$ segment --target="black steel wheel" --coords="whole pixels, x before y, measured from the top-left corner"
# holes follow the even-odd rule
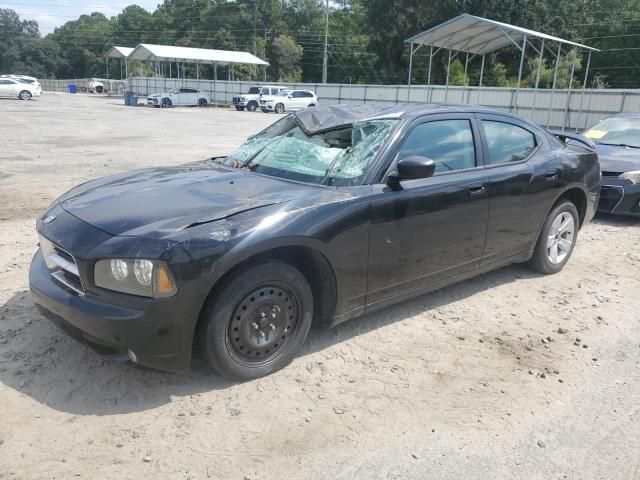
[[[237,380],[253,379],[267,375],[287,365],[293,358],[305,340],[311,324],[313,312],[313,295],[305,278],[294,266],[278,261],[271,261],[255,265],[234,276],[211,300],[202,320],[200,335],[202,350],[209,364],[225,377]]]

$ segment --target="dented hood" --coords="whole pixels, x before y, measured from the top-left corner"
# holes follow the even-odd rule
[[[391,108],[368,104],[360,105],[346,105],[320,106],[303,109],[294,113],[297,122],[301,129],[309,135],[313,135],[346,126],[383,114],[388,111],[393,111],[397,107]]]
[[[168,168],[158,168],[129,172],[92,181],[75,188],[58,199],[63,209],[78,218],[112,235],[120,235],[161,238],[192,225],[218,220],[245,211],[264,207],[298,198],[310,187],[234,169],[225,168],[206,162]]]

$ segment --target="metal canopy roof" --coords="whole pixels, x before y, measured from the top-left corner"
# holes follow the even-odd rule
[[[126,58],[133,52],[134,48],[128,47],[117,46],[113,46],[105,55],[109,58]]]
[[[181,47],[164,45],[142,44],[138,44],[128,56],[129,59],[142,60],[170,61],[179,62],[210,64],[224,64],[237,63],[261,65],[268,66],[269,63],[247,52],[208,49]]]
[[[536,37],[547,40],[575,46],[586,50],[599,51],[594,48],[539,32],[488,19],[468,14],[462,14],[437,26],[413,36],[405,41],[407,43],[425,45],[479,55],[483,55],[513,44],[519,46],[525,37],[529,39]]]

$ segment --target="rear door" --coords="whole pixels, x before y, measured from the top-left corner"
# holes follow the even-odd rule
[[[483,260],[483,264],[493,263],[531,250],[536,242],[541,223],[547,214],[562,180],[561,159],[545,141],[544,136],[530,125],[515,118],[505,116],[488,114],[477,114],[476,116],[482,137],[485,165],[489,180],[488,190],[489,194],[490,210],[487,232],[487,241]]]
[[[10,97],[17,96],[19,93],[16,88],[17,86],[16,82],[10,79],[4,78],[0,78],[0,96]]]
[[[383,183],[373,186],[374,195],[371,207],[370,248],[367,295],[367,304],[373,304],[402,293],[430,285],[478,267],[483,254],[489,207],[488,197],[486,193],[487,175],[482,165],[482,150],[479,132],[471,114],[427,115],[413,123],[399,141],[397,149],[391,153],[395,163],[398,159],[417,155],[433,159],[437,165],[434,177],[401,182],[402,189],[393,191]]]
[[[198,94],[196,89],[186,88],[182,88],[180,93],[181,99],[181,104],[187,106],[192,106],[197,105],[197,98]]]
[[[303,108],[307,106],[305,102],[307,100],[304,96],[304,92],[298,90],[294,90],[291,95],[293,97],[289,101],[287,107],[288,110],[298,110]]]

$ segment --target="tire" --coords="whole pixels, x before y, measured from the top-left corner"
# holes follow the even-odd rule
[[[285,109],[284,105],[281,103],[277,103],[279,104],[276,104],[274,111],[279,114],[284,113]]]
[[[29,100],[32,98],[32,94],[27,90],[24,90],[20,92],[18,98],[22,100]]]
[[[550,212],[542,228],[531,259],[528,264],[530,268],[540,273],[547,274],[553,274],[559,272],[565,265],[571,256],[577,240],[579,225],[579,217],[577,209],[573,203],[567,200],[562,200]]]
[[[206,99],[204,98],[200,98],[198,101],[198,107],[207,107],[208,103]]]
[[[201,324],[199,334],[202,352],[208,364],[224,377],[234,380],[247,380],[263,377],[276,371],[289,364],[303,344],[311,327],[313,312],[313,294],[306,279],[294,266],[278,261],[269,261],[251,266],[232,276],[207,304]]]
[[[251,112],[255,112],[257,110],[258,106],[257,102],[253,101],[252,101],[247,104],[247,110]]]
[[[244,109],[244,107],[237,106],[235,107],[237,111],[243,111]]]
[[[163,98],[161,101],[161,107],[164,108],[171,108],[172,106],[172,101],[168,98]]]

